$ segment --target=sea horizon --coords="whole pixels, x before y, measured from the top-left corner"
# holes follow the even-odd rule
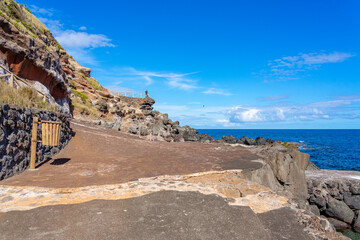
[[[211,136],[215,139],[219,139],[223,136],[227,136],[232,135],[237,138],[244,136],[254,139],[259,136],[272,139],[276,141],[288,142],[292,141],[302,143],[299,147],[300,151],[310,154],[310,160],[317,166],[322,169],[345,170],[360,171],[360,151],[359,147],[360,141],[360,129],[196,129],[201,133],[205,133]]]

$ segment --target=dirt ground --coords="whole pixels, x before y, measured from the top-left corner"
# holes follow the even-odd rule
[[[37,171],[26,171],[1,182],[1,185],[49,187],[55,188],[68,187],[78,187],[129,182],[140,178],[167,175],[180,175],[200,172],[239,169],[259,168],[263,165],[255,160],[260,158],[242,147],[219,144],[185,143],[151,142],[136,136],[88,124],[74,120],[71,125],[76,134],[67,147],[50,160],[37,166]]]

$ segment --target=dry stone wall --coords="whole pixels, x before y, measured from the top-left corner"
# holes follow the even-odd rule
[[[31,139],[32,123],[33,117],[38,117],[39,120],[50,121],[57,121],[61,122],[60,145],[56,147],[44,146],[40,143],[37,144],[37,163],[45,161],[49,159],[67,145],[73,135],[70,124],[67,120],[68,115],[35,109],[23,108],[6,104],[0,104],[0,180],[7,178],[28,168],[30,161],[30,153]],[[38,130],[38,139],[41,140],[41,126]]]

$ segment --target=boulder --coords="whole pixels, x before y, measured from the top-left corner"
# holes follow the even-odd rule
[[[155,104],[155,100],[149,97],[145,97],[147,98],[144,98],[140,104],[140,109],[145,110],[151,110],[149,111],[153,110],[152,104],[153,105]]]
[[[254,139],[248,138],[245,136],[243,136],[239,141],[239,143],[242,143],[246,145],[255,145],[256,143]]]
[[[332,217],[347,223],[351,224],[355,215],[353,211],[343,202],[335,199],[330,199],[328,203],[327,204],[327,209],[325,210],[325,214],[330,217]]]
[[[259,137],[261,136],[257,137],[255,141],[256,143],[256,145],[265,145],[266,143],[266,139],[263,137]]]
[[[204,143],[211,143],[213,141],[213,137],[210,136],[206,134],[198,134],[198,141]]]
[[[189,127],[188,129],[187,127],[183,133],[183,137],[185,141],[198,141],[197,130]]]
[[[350,228],[350,225],[342,221],[329,217],[327,218],[329,222],[333,225],[336,230],[344,230]]]
[[[234,136],[230,135],[231,136],[223,136],[222,139],[223,139],[225,143],[233,144],[237,143],[237,140]]]
[[[315,205],[309,205],[310,210],[314,215],[319,216],[320,216],[320,212],[318,207]]]
[[[360,218],[358,218],[354,221],[353,228],[356,232],[360,233]]]
[[[102,100],[98,100],[96,104],[98,106],[98,110],[102,112],[108,112],[108,106],[106,101],[101,99]]]
[[[344,200],[347,205],[352,209],[360,210],[360,195],[355,195],[351,196],[347,195],[344,195]]]
[[[350,190],[352,194],[356,195],[360,195],[360,182],[356,182],[358,183],[352,183],[350,187]]]

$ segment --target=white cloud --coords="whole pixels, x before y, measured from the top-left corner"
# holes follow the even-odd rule
[[[355,56],[354,54],[341,52],[323,53],[324,52],[318,53],[302,53],[298,55],[294,56],[289,56],[274,60],[269,62],[270,69],[264,70],[262,71],[262,75],[265,77],[264,82],[267,83],[283,81],[296,80],[300,78],[302,73],[306,72],[306,71],[319,69],[323,64],[332,63],[337,63],[342,62],[346,60],[351,57]]]
[[[332,100],[326,101],[322,101],[306,104],[291,104],[275,106],[237,106],[223,112],[223,113],[229,117],[230,122],[238,123],[251,122],[265,122],[278,121],[301,120],[309,121],[319,119],[334,119],[338,118],[349,119],[360,118],[359,106],[357,106],[360,101],[360,96],[348,96],[344,100],[342,97]]]
[[[286,99],[290,96],[288,95],[276,95],[278,96],[273,96],[261,97],[257,98],[258,100],[265,101],[276,101],[284,99]]]
[[[38,15],[38,19],[45,24],[52,33],[61,46],[65,48],[67,52],[71,55],[78,61],[83,64],[87,64],[96,65],[97,63],[95,57],[91,53],[91,49],[95,48],[106,47],[116,47],[111,42],[112,40],[106,36],[102,34],[93,34],[85,32],[87,29],[84,25],[79,28],[80,32],[68,29],[64,29],[64,24],[58,20],[50,19],[53,14],[54,10],[50,10],[42,9],[32,5],[31,7],[35,14]]]
[[[219,95],[228,96],[232,95],[232,94],[226,91],[226,90],[214,88],[209,88],[208,90],[201,92],[205,94]]]
[[[216,120],[215,121],[215,122],[220,123],[229,123],[229,120],[227,119],[218,119]]]
[[[67,31],[63,31],[55,36],[55,37],[60,43],[64,48],[75,48],[79,49],[88,48],[109,47],[114,47],[114,45],[110,43],[112,39],[110,39],[104,35],[100,34],[91,34],[84,32],[78,32],[71,30],[65,30]]]
[[[283,67],[292,68],[301,68],[305,66],[318,66],[327,63],[333,63],[342,62],[349,58],[354,56],[353,54],[340,52],[335,52],[331,53],[316,53],[300,54],[296,56],[292,56],[284,57],[280,59],[276,59],[268,64],[274,69],[278,69]]]
[[[174,73],[169,73],[149,71],[143,71],[130,67],[126,68],[121,68],[116,71],[120,79],[122,79],[134,81],[139,80],[143,81],[146,85],[150,85],[159,80],[172,87],[177,88],[183,90],[189,90],[193,89],[198,88],[196,85],[196,81],[188,78],[187,76],[195,73],[180,74]]]
[[[46,25],[49,30],[54,34],[58,33],[62,31],[63,25],[59,20],[54,20],[47,18],[42,17],[38,17],[39,20]]]
[[[39,15],[45,15],[49,16],[49,17],[53,15],[54,10],[52,9],[48,9],[40,8],[34,5],[32,5],[31,4],[30,9],[33,13],[41,14]]]

